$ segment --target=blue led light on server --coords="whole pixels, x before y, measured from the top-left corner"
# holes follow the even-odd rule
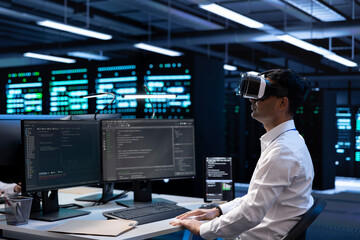
[[[149,64],[144,77],[144,83],[152,94],[175,94],[178,96],[174,99],[168,99],[160,98],[150,99],[154,107],[154,112],[156,113],[155,118],[163,118],[174,119],[191,117],[191,86],[192,76],[188,65],[190,64],[176,62],[178,63],[159,63],[157,64],[153,63]],[[151,118],[153,110],[149,99],[145,99],[145,103],[144,108],[145,118]]]
[[[119,65],[117,66],[110,66],[98,67],[97,72],[97,77],[95,80],[95,89],[96,93],[100,93],[109,92],[114,93],[116,97],[112,105],[107,107],[108,108],[102,112],[104,113],[121,113],[122,118],[136,118],[137,105],[137,100],[133,100],[123,99],[120,95],[127,94],[137,94],[137,84],[138,78],[136,75],[136,65]],[[96,99],[96,109],[101,110],[112,100],[112,95],[104,95]]]
[[[43,88],[42,77],[40,76],[40,72],[24,72],[20,73],[8,73],[8,80],[6,86],[6,114],[42,114],[43,106]]]
[[[51,80],[49,84],[50,96],[50,114],[59,115],[63,115],[84,114],[88,113],[88,99],[82,97],[88,95],[88,88],[87,69],[85,68],[81,68],[79,69],[75,69],[55,70],[51,72],[52,74]]]

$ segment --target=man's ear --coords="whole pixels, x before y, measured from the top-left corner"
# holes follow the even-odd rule
[[[286,97],[282,97],[280,104],[280,109],[287,110],[288,110],[290,106],[289,105],[289,99]]]

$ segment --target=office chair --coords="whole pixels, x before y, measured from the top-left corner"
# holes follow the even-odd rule
[[[312,223],[321,213],[324,209],[326,205],[326,201],[325,200],[320,198],[321,199],[316,199],[312,207],[306,212],[295,226],[289,231],[287,235],[282,238],[282,240],[305,240],[306,238],[306,231],[307,229]]]

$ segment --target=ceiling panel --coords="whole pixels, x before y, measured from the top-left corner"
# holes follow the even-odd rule
[[[164,47],[173,46],[182,51],[187,55],[200,54],[230,62],[237,63],[240,70],[244,70],[249,68],[262,70],[270,67],[292,67],[301,72],[307,73],[326,72],[334,74],[338,73],[359,72],[359,67],[350,68],[326,59],[316,54],[299,48],[281,41],[276,37],[277,33],[287,33],[326,49],[330,49],[335,53],[345,58],[350,59],[360,64],[359,59],[360,45],[358,37],[360,32],[360,6],[358,1],[344,0],[318,1],[325,4],[346,17],[346,21],[338,22],[323,22],[313,17],[301,9],[288,4],[282,0],[229,0],[225,1],[203,0],[92,0],[67,0],[67,7],[62,0],[0,0],[0,55],[3,60],[0,67],[6,67],[6,58],[9,58],[9,66],[15,66],[18,58],[23,52],[30,51],[61,56],[66,56],[67,51],[89,51],[102,52],[106,56],[114,58],[121,56],[127,56],[132,52],[137,54],[142,51],[133,48],[133,43],[140,42],[146,42],[150,39],[153,44]],[[265,24],[268,30],[258,30],[249,28],[206,11],[196,6],[200,3],[216,3]],[[35,22],[40,19],[47,19],[102,32],[113,36],[112,40],[104,41],[39,26]],[[39,63],[39,61],[30,61],[18,59],[19,65]],[[228,42],[229,46],[224,48]],[[85,5],[90,2],[89,6]]]

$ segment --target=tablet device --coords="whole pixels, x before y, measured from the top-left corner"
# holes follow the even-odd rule
[[[220,157],[205,157],[205,190],[204,202],[224,202],[233,200],[235,195],[234,192],[234,186],[232,168],[232,157]]]

